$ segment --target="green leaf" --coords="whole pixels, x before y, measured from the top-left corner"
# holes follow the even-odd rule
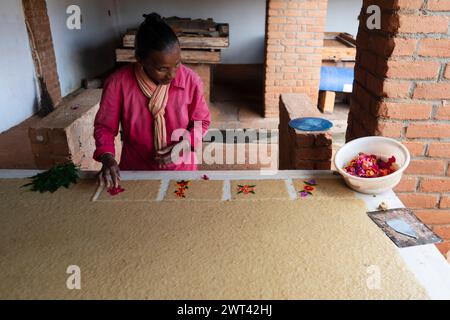
[[[21,187],[31,187],[30,191],[43,193],[48,192],[53,193],[57,191],[61,187],[69,188],[71,184],[76,184],[79,179],[79,168],[72,162],[68,162],[68,163],[56,165],[49,170],[38,174],[30,178],[32,182],[24,185]]]

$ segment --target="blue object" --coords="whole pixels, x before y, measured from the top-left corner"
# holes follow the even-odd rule
[[[291,121],[290,120],[289,126],[293,128],[294,129],[302,131],[326,131],[332,128],[333,126],[332,122],[322,118],[308,117],[304,118],[298,118]]]
[[[320,90],[323,91],[346,92],[352,92],[353,88],[354,76],[354,69],[350,68],[326,67],[321,67],[321,71]]]

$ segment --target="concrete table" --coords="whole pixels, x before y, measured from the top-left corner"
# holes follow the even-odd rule
[[[246,179],[253,180],[269,180],[274,179],[281,180],[285,180],[290,196],[294,199],[297,197],[296,192],[292,183],[293,179],[297,179],[313,177],[318,178],[339,178],[330,171],[281,171],[270,173],[266,171],[217,171],[209,172],[200,171],[196,172],[121,172],[122,180],[162,180],[162,186],[157,200],[162,200],[168,188],[170,180],[178,179],[193,180],[200,180],[206,174],[212,180],[225,180],[224,193],[224,201],[231,197],[230,181]],[[450,299],[450,265],[438,250],[434,244],[404,248],[398,248],[396,247],[409,270],[415,275],[418,281],[426,290],[431,299]],[[376,197],[355,193],[357,197],[365,201],[369,211],[377,211],[377,207],[381,202],[385,202],[391,208],[401,208],[405,207],[392,190]],[[25,178],[35,175],[39,171],[17,170],[0,170],[0,179]],[[82,178],[91,178],[95,177],[96,172],[82,172]]]

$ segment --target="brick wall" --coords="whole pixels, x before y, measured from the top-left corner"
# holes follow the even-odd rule
[[[289,126],[289,122],[295,118],[321,116],[315,104],[312,103],[306,94],[281,94],[279,102],[280,113],[279,136],[279,170],[331,170],[332,146],[332,138],[329,132],[303,132],[297,131]]]
[[[24,10],[25,18],[28,22],[35,40],[36,49],[41,62],[43,77],[50,95],[54,103],[57,104],[61,99],[61,92],[59,80],[57,72],[56,62],[50,26],[49,18],[47,14],[46,0],[22,0]]]
[[[450,10],[450,0],[364,0],[357,40],[357,58],[355,70],[355,80],[347,136],[347,140],[370,135],[381,135],[394,138],[403,142],[411,152],[412,161],[401,184],[395,190],[406,206],[414,209],[419,217],[433,228],[436,233],[447,241],[438,247],[444,254],[450,250],[450,106],[450,36],[449,32]],[[366,25],[366,7],[373,4],[379,5],[382,10],[382,30],[367,30]]]
[[[320,79],[320,69],[322,62],[322,52],[325,24],[327,12],[327,0],[268,0],[267,10],[266,57],[265,92],[265,117],[278,117],[279,112],[278,108],[280,93],[306,93],[314,104],[317,104]]]

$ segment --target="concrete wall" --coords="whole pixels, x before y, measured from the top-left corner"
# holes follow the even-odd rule
[[[34,78],[34,69],[27,32],[24,22],[24,16],[21,0],[4,0],[0,2],[0,38],[2,42],[0,48],[0,133],[18,124],[29,117],[34,113],[36,106],[36,92]]]
[[[162,1],[150,0],[118,0],[121,17],[121,29],[125,32],[127,28],[135,28],[143,21],[142,14],[152,12],[156,12],[163,16],[174,16],[196,18],[212,18],[217,22],[230,23],[230,37],[231,47],[223,51],[223,63],[230,64],[241,64],[264,63],[264,57],[265,20],[266,10],[266,1],[262,0],[192,0],[188,1],[182,0],[166,0]]]
[[[346,32],[352,34],[356,38],[357,33],[359,24],[358,17],[360,13],[362,6],[363,0],[328,0],[328,11],[326,27],[326,31],[331,32]]]
[[[56,56],[57,66],[63,96],[67,95],[81,87],[81,81],[85,78],[89,78],[100,74],[114,67],[115,61],[115,48],[118,43],[119,37],[118,28],[118,17],[116,4],[116,0],[47,0],[47,4]],[[77,5],[81,8],[82,18],[82,23],[81,30],[69,30],[66,26],[66,21],[69,15],[65,12],[70,5]]]

